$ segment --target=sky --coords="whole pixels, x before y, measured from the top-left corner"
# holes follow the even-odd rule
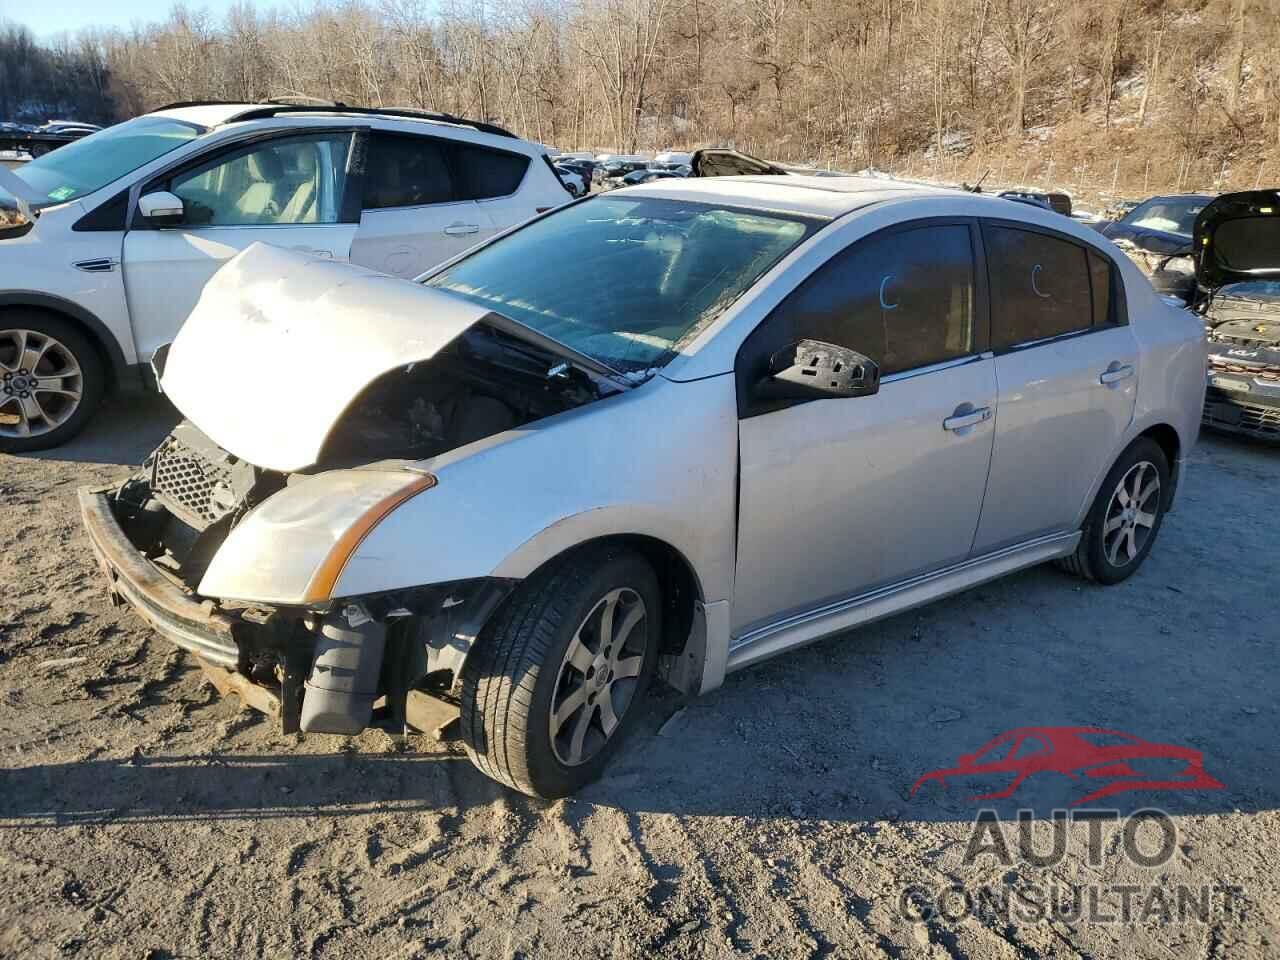
[[[61,33],[78,31],[86,27],[101,26],[127,29],[136,22],[143,23],[166,19],[174,0],[0,0],[0,22],[9,21],[27,26],[40,41],[47,41]],[[194,9],[206,8],[215,18],[220,18],[236,0],[193,0],[188,5]],[[258,3],[259,10],[270,7],[272,3]]]

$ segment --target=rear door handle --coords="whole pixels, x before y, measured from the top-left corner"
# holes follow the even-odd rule
[[[983,407],[967,413],[957,414],[947,418],[943,422],[943,429],[949,431],[957,431],[985,422],[991,418],[992,412],[989,407]]]
[[[461,236],[474,234],[479,232],[479,224],[467,224],[458,222],[451,224],[443,229],[443,233],[450,236]]]
[[[1099,376],[1099,382],[1104,385],[1107,385],[1121,381],[1134,375],[1134,367],[1129,364],[1119,365],[1113,364]]]

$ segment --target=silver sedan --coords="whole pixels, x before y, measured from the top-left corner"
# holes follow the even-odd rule
[[[171,348],[157,358],[162,388],[187,418],[132,478],[80,496],[86,525],[114,592],[200,661],[215,684],[278,716],[285,729],[350,735],[369,726],[457,729],[475,764],[497,780],[534,796],[561,797],[599,775],[656,678],[692,695],[716,688],[729,671],[1045,560],[1104,585],[1132,576],[1154,544],[1198,429],[1205,382],[1204,330],[1196,317],[1161,300],[1135,266],[1100,235],[1050,211],[994,198],[878,180],[763,176],[661,181],[579,201],[519,226],[412,283],[258,244],[219,272]],[[248,356],[268,375],[240,379]]]

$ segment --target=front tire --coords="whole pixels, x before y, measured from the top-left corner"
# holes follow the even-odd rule
[[[499,782],[534,797],[552,799],[569,795],[598,777],[638,713],[654,671],[661,632],[660,593],[656,576],[647,561],[632,550],[614,546],[586,548],[554,562],[520,586],[481,633],[462,670],[461,710],[462,736],[469,757],[482,772]]]
[[[80,432],[99,406],[106,384],[102,361],[93,344],[74,323],[43,311],[14,309],[0,313],[0,452],[14,453],[47,449],[59,446]]]
[[[1107,585],[1118,583],[1128,578],[1139,568],[1152,547],[1161,525],[1170,490],[1169,466],[1162,449],[1150,438],[1139,438],[1121,455],[1101,485],[1083,527],[1081,540],[1074,554],[1058,562],[1063,569],[1080,577]]]

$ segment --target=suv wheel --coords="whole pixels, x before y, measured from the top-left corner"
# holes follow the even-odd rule
[[[1075,554],[1058,562],[1063,569],[1082,577],[1109,585],[1123,581],[1137,570],[1152,547],[1162,522],[1170,484],[1168,463],[1161,448],[1149,438],[1139,438],[1122,454],[1101,485],[1083,528],[1083,534]]]
[[[80,431],[96,408],[104,391],[105,377],[101,360],[95,348],[74,324],[55,316],[36,311],[12,310],[0,314],[0,452],[12,453],[57,447]]]
[[[463,739],[472,762],[489,777],[527,794],[548,799],[565,796],[597,778],[636,715],[654,671],[660,633],[660,595],[656,575],[643,557],[627,549],[604,547],[578,551],[534,575],[513,594],[479,638],[462,671],[461,712]]]

